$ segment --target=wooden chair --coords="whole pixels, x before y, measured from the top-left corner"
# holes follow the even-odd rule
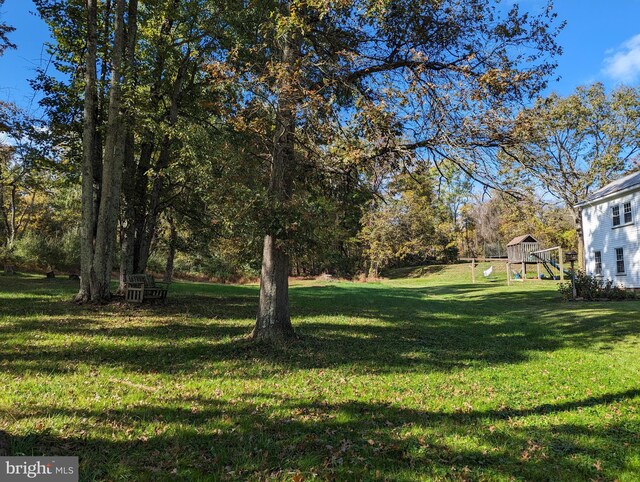
[[[156,282],[151,275],[144,274],[135,274],[126,276],[125,300],[128,302],[141,303],[145,300],[165,300],[167,295],[169,283],[160,282]]]

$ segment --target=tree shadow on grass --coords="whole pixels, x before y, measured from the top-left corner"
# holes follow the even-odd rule
[[[196,396],[175,397],[154,395],[134,404],[115,401],[109,409],[84,399],[85,408],[42,404],[21,406],[0,413],[2,420],[29,421],[9,437],[13,454],[80,455],[83,480],[195,480],[291,478],[290,471],[300,470],[323,479],[352,480],[380,479],[399,480],[422,478],[560,480],[614,479],[634,469],[627,466],[630,454],[638,453],[640,427],[633,415],[594,423],[595,416],[582,423],[581,410],[598,410],[615,400],[633,404],[640,397],[637,389],[530,407],[512,406],[491,410],[423,411],[389,404],[363,401],[326,402],[257,392],[226,400]],[[0,311],[0,371],[13,374],[73,372],[80,366],[115,367],[134,372],[245,379],[260,378],[301,369],[340,367],[358,373],[447,371],[463,366],[494,366],[524,361],[537,352],[552,351],[567,346],[601,346],[638,335],[637,303],[562,304],[553,293],[522,289],[503,291],[458,285],[432,288],[404,288],[332,285],[323,287],[297,287],[291,290],[296,325],[305,336],[304,342],[278,348],[249,342],[245,336],[251,327],[257,289],[208,287],[196,295],[177,294],[168,304],[138,307],[81,307],[48,299],[48,291],[31,291],[33,299],[3,300]],[[65,418],[62,433],[45,430],[48,422],[59,417]]]
[[[11,435],[9,443],[13,454],[79,455],[82,480],[109,480],[132,477],[136,480],[163,480],[175,477],[186,480],[290,478],[296,470],[326,480],[410,480],[420,477],[448,478],[468,480],[504,478],[531,480],[611,480],[632,469],[629,464],[640,448],[638,425],[623,422],[583,423],[579,417],[583,410],[640,399],[640,390],[634,389],[556,404],[545,404],[528,408],[511,407],[506,409],[457,412],[424,411],[371,402],[353,401],[326,403],[259,393],[249,393],[232,404],[216,399],[168,400],[164,406],[148,405],[104,410],[63,408],[44,405],[6,414],[14,419],[63,417],[75,431],[80,431],[83,424],[91,424],[92,437],[60,436],[44,432]],[[119,427],[118,437],[110,437],[113,425]],[[272,399],[270,404],[256,402],[265,399]]]
[[[243,369],[243,376],[262,376],[265,369],[272,372],[341,366],[378,372],[450,370],[459,367],[508,364],[526,361],[535,352],[552,351],[568,346],[587,346],[612,343],[638,334],[637,303],[605,303],[589,307],[562,303],[554,293],[528,290],[494,291],[462,285],[432,288],[394,288],[375,285],[298,287],[292,290],[292,307],[298,318],[293,321],[304,337],[304,342],[278,348],[248,342],[246,336],[251,328],[256,299],[255,287],[224,287],[220,296],[211,286],[212,295],[177,296],[166,305],[86,307],[44,299],[18,300],[2,305],[0,313],[11,320],[0,324],[0,371],[22,373],[26,371],[67,372],[79,364],[116,366],[135,371],[171,373],[209,369],[218,362],[236,362],[238,366],[252,362],[268,361],[255,375]],[[40,343],[37,349],[30,349],[31,335],[64,335],[69,337],[66,343]]]

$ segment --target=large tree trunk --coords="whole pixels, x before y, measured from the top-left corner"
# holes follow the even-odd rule
[[[123,162],[124,178],[122,186],[122,201],[124,205],[122,211],[120,236],[121,246],[121,252],[120,275],[118,293],[124,293],[127,275],[133,274],[133,236],[136,231],[132,221],[134,212],[134,207],[131,194],[135,186],[135,176],[136,172],[135,151],[134,123],[135,112],[128,108],[124,116],[125,121],[124,158]],[[129,0],[127,19],[126,66],[128,79],[132,82],[136,82],[135,67],[135,58],[137,38],[137,22],[138,0]]]
[[[252,333],[252,338],[258,340],[281,341],[295,336],[290,317],[288,290],[289,258],[281,241],[272,233],[267,233],[264,239],[263,256],[261,275],[259,308],[255,327]],[[269,194],[274,205],[282,210],[282,205],[290,198],[292,187],[292,172],[295,165],[294,139],[295,129],[295,118],[294,113],[295,101],[292,97],[292,89],[285,79],[279,89],[278,109],[276,113],[276,133],[274,140],[270,178]],[[293,65],[295,54],[290,37],[283,39],[282,60],[284,66]]]
[[[136,167],[134,147],[134,136],[131,124],[125,138],[124,172],[124,176],[122,188],[123,194],[122,199],[123,205],[120,232],[120,268],[119,285],[118,292],[123,293],[125,289],[126,280],[127,276],[133,274],[134,264],[135,213],[135,181]]]
[[[91,275],[91,300],[97,302],[107,301],[111,298],[110,285],[114,249],[117,228],[124,153],[124,135],[122,121],[121,103],[122,81],[122,62],[124,43],[124,22],[125,0],[117,0],[116,7],[115,33],[114,46],[112,56],[112,74],[103,166],[102,184],[95,242],[95,250]]]
[[[289,259],[285,251],[278,246],[278,242],[273,235],[265,235],[260,290],[259,311],[256,324],[252,334],[253,339],[275,341],[284,340],[295,336],[290,319],[288,288]]]
[[[97,15],[96,0],[87,0],[87,46],[85,72],[83,143],[82,192],[81,250],[81,272],[80,289],[76,297],[76,301],[85,302],[90,300],[91,282],[91,269],[93,261],[93,249],[95,216],[94,193],[94,158],[96,151],[95,141],[96,131],[97,100],[96,71],[97,39],[96,31]]]
[[[172,213],[168,214],[167,219],[170,229],[168,246],[168,250],[165,269],[164,277],[163,281],[168,283],[172,281],[173,274],[174,270],[174,262],[176,251],[178,236],[177,230],[174,217]]]
[[[145,229],[147,210],[148,193],[149,185],[147,173],[151,167],[152,157],[155,147],[155,141],[152,133],[148,133],[149,139],[141,147],[141,152],[137,168],[136,179],[134,190],[131,196],[133,207],[131,212],[132,216],[130,221],[133,227],[132,237],[131,241],[133,253],[133,274],[142,273],[139,262],[143,236]]]

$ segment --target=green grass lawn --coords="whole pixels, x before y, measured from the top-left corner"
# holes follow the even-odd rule
[[[77,283],[31,277],[0,277],[0,427],[13,455],[79,455],[82,480],[380,480],[640,480],[640,302],[569,303],[561,301],[554,282],[504,283],[504,268],[496,267],[498,280],[471,285],[468,265],[422,270],[422,278],[402,278],[377,283],[297,282],[291,287],[292,320],[304,339],[287,348],[272,348],[247,341],[257,306],[257,287],[174,283],[166,305],[81,307],[69,302]]]

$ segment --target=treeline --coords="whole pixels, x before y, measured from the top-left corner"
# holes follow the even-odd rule
[[[474,182],[453,166],[445,175],[434,168],[419,168],[392,176],[378,189],[345,191],[346,200],[334,195],[323,198],[306,236],[292,252],[290,274],[294,276],[315,276],[325,273],[340,277],[376,277],[384,274],[386,268],[455,261],[461,257],[489,257],[506,255],[506,242],[516,236],[525,233],[534,233],[546,247],[560,245],[567,249],[577,245],[575,224],[570,210],[555,203],[543,202],[532,193],[520,198],[499,192],[484,197],[474,191]],[[0,209],[3,225],[1,229],[5,262],[36,270],[80,273],[81,192],[79,186],[53,171],[41,171],[36,184],[29,176],[18,179],[10,175],[5,158],[4,170]],[[260,273],[260,246],[254,240],[256,226],[248,227],[245,215],[240,215],[237,222],[223,213],[193,218],[188,204],[183,203],[164,209],[155,228],[146,269],[170,280],[173,276],[222,282],[256,279]],[[120,266],[120,255],[116,253],[113,270]]]

